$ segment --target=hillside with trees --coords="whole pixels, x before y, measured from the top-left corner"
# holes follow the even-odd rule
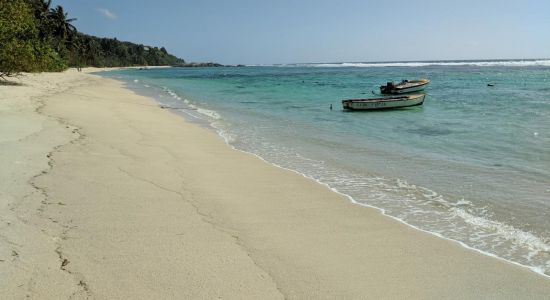
[[[168,53],[164,47],[159,48],[135,44],[130,42],[120,41],[115,38],[101,38],[81,33],[76,33],[71,42],[70,50],[64,57],[67,59],[70,66],[84,66],[107,67],[155,65],[153,66],[170,65],[178,65],[185,64],[184,60]]]
[[[115,38],[100,38],[78,32],[73,23],[76,19],[70,18],[61,6],[51,7],[51,0],[0,0],[0,77],[11,76],[21,72],[62,71],[69,67],[113,67],[159,65],[184,65],[186,61],[168,53],[164,47],[159,48],[128,42],[120,41]]]

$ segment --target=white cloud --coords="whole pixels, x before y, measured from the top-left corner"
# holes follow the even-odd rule
[[[103,8],[96,8],[95,10],[102,14],[105,17],[109,19],[113,20],[117,19],[117,17],[114,13],[107,9]]]

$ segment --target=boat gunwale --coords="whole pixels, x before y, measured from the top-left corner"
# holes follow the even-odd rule
[[[353,107],[344,108],[344,111],[355,112],[366,112],[383,111],[396,110],[409,108],[418,106],[422,106],[424,102],[424,98],[422,101],[416,104],[394,107],[382,107],[366,108],[368,109],[362,108],[351,108]]]
[[[420,94],[416,95],[408,95],[396,97],[386,98],[377,98],[367,99],[369,98],[361,99],[348,99],[342,100],[343,104],[345,102],[388,102],[403,101],[416,99],[420,97],[425,96],[425,94]]]
[[[399,87],[399,84],[395,85],[394,88],[396,90],[400,90],[414,88],[426,85],[430,83],[430,80],[426,79],[422,79],[424,80],[418,80],[408,81],[408,83],[412,83],[425,81],[422,83],[416,84],[409,86],[405,86]]]

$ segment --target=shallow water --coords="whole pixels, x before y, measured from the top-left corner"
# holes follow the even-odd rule
[[[461,242],[465,245],[530,267],[537,272],[550,274],[550,60],[530,61],[501,61],[394,63],[315,64],[234,68],[181,68],[115,71],[102,74],[124,80],[139,92],[154,96],[161,102],[193,120],[211,125],[235,148],[256,154],[274,164],[300,172],[352,197],[355,202],[381,208],[388,214],[418,228]],[[427,97],[423,106],[389,111],[354,113],[341,111],[340,99],[370,97],[380,84],[404,78],[428,78],[432,81],[426,91]]]

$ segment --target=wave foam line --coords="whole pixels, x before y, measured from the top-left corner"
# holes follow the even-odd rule
[[[408,223],[404,220],[392,215],[388,214],[385,209],[358,201],[351,196],[338,190],[337,188],[332,187],[328,184],[299,171],[285,167],[281,165],[274,163],[255,153],[239,149],[232,145],[231,143],[234,139],[230,134],[215,124],[210,124],[216,131],[218,135],[223,139],[226,144],[234,150],[251,155],[269,164],[282,169],[293,172],[324,186],[330,190],[348,199],[351,203],[362,206],[371,208],[380,211],[383,215],[421,232],[427,233],[448,241],[455,242],[465,248],[499,260],[504,261],[529,270],[543,277],[550,279],[550,275],[545,273],[541,267],[525,265],[515,261],[509,260],[492,253],[479,249],[473,247],[461,241],[450,238],[436,232],[429,231]]]

